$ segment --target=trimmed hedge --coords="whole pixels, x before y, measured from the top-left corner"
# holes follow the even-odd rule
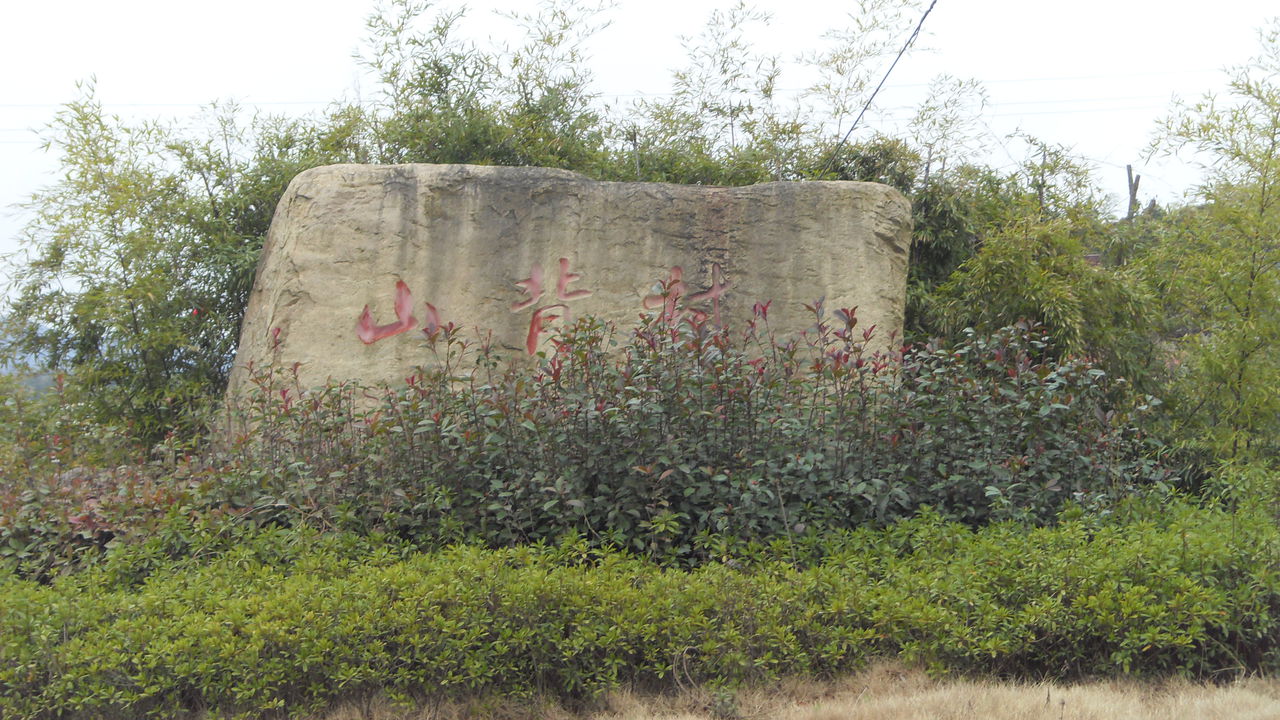
[[[1279,532],[1265,517],[1177,506],[1162,511],[1160,519],[1070,519],[1051,529],[1004,524],[973,530],[929,514],[880,530],[863,530],[756,550],[756,556],[689,570],[665,568],[631,556],[591,549],[580,537],[550,546],[493,550],[467,546],[424,555],[294,531],[262,531],[205,564],[181,560],[137,585],[128,572],[130,548],[91,570],[44,585],[13,578],[0,579],[0,714],[7,718],[168,717],[188,712],[244,717],[313,711],[336,699],[376,691],[418,700],[489,693],[583,699],[622,683],[741,682],[787,674],[824,675],[852,670],[872,657],[896,655],[940,670],[1057,677],[1115,673],[1208,675],[1280,669],[1276,620],[1280,615]]]

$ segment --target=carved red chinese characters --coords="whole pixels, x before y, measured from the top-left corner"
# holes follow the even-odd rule
[[[406,283],[402,280],[396,282],[395,310],[397,322],[381,325],[375,325],[369,308],[366,304],[357,322],[356,329],[357,336],[364,344],[371,344],[378,341],[404,332],[416,326],[417,320],[412,314],[412,295]]]
[[[556,285],[556,298],[562,302],[537,308],[531,316],[525,344],[526,352],[531,355],[535,353],[541,336],[546,330],[546,324],[556,319],[570,320],[570,314],[567,302],[590,296],[593,292],[589,290],[569,290],[567,285],[580,279],[581,275],[570,271],[570,261],[566,258],[562,257],[558,259],[559,269]],[[512,312],[518,312],[536,304],[544,292],[544,276],[541,264],[535,263],[531,266],[530,276],[513,284],[528,296],[525,300],[513,303],[509,306]],[[562,310],[562,314],[549,314],[553,310]]]

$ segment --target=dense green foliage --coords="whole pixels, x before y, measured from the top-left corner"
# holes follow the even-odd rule
[[[153,442],[174,431],[189,436],[200,424],[190,413],[226,380],[259,251],[279,196],[296,171],[345,158],[343,118],[334,116],[329,126],[315,129],[297,121],[259,117],[248,130],[256,138],[251,157],[240,157],[236,144],[243,131],[234,108],[212,108],[207,119],[217,131],[206,139],[157,124],[130,126],[104,113],[89,86],[83,98],[65,106],[50,125],[48,143],[62,155],[62,179],[36,194],[29,207],[36,212],[26,238],[33,250],[25,264],[15,265],[14,290],[0,342],[0,349],[36,358],[43,366],[63,373],[70,404],[84,419],[112,427],[130,437]]]
[[[744,336],[651,318],[617,349],[614,334],[585,321],[557,338],[556,350],[535,368],[493,369],[483,348],[470,366],[464,358],[447,371],[426,371],[367,411],[354,410],[367,390],[335,387],[316,392],[264,382],[230,464],[218,471],[241,505],[279,504],[344,528],[378,527],[416,539],[448,531],[498,545],[549,539],[571,530],[604,544],[679,558],[706,556],[705,538],[746,541],[801,532],[807,527],[843,528],[894,521],[926,504],[972,524],[1007,518],[1047,520],[1068,500],[1102,503],[1170,479],[1171,471],[1151,461],[1136,423],[1146,408],[1119,409],[1109,399],[1116,384],[1088,363],[1047,359],[1048,337],[1026,328],[969,338],[953,346],[921,347],[885,356],[863,351],[866,338],[851,310],[839,310],[800,341],[779,342],[749,329]]]
[[[0,552],[25,575],[44,577],[75,565],[108,541],[134,541],[170,510],[226,513],[252,524],[276,523],[397,536],[423,547],[466,538],[491,546],[510,546],[579,532],[595,546],[622,548],[660,559],[694,564],[725,555],[741,544],[821,530],[884,525],[931,505],[946,516],[975,525],[1002,519],[1049,521],[1068,501],[1102,507],[1131,494],[1166,490],[1178,478],[1154,458],[1138,423],[1152,408],[1118,406],[1113,398],[1124,386],[1084,361],[1053,359],[1048,336],[1027,327],[884,355],[863,351],[867,338],[850,309],[819,316],[814,333],[780,342],[763,332],[768,311],[758,307],[757,325],[741,336],[652,315],[617,349],[614,334],[585,319],[556,338],[556,350],[536,364],[498,364],[490,349],[440,337],[436,350],[450,358],[447,367],[418,372],[402,390],[337,385],[301,389],[280,371],[260,373],[257,392],[227,418],[225,449],[199,454],[169,470],[74,471],[0,493]]]
[[[1085,246],[1065,221],[1012,224],[988,236],[980,252],[963,263],[937,290],[935,313],[943,329],[952,335],[970,327],[986,331],[1024,318],[1042,323],[1053,338],[1056,352],[1089,357],[1113,374],[1141,382],[1143,391],[1152,389],[1158,353],[1150,293],[1137,274],[1127,270],[1098,267],[1087,261]]]
[[[1164,143],[1169,149],[1190,149],[1209,159],[1208,178],[1202,190],[1204,205],[1173,217],[1163,239],[1141,260],[1169,310],[1167,333],[1176,339],[1176,370],[1170,392],[1179,442],[1230,462],[1280,460],[1280,344],[1280,108],[1280,25],[1279,21],[1263,33],[1263,53],[1249,65],[1233,70],[1229,94],[1182,108],[1166,122]]]
[[[220,716],[304,713],[335,699],[381,690],[411,702],[487,693],[585,699],[626,681],[660,688],[688,682],[738,682],[794,674],[829,674],[853,669],[876,657],[896,655],[941,669],[1039,677],[1093,675],[1275,671],[1280,663],[1276,644],[1280,583],[1273,562],[1280,545],[1275,525],[1254,515],[1194,509],[1176,504],[1162,508],[1159,519],[1069,520],[1050,530],[1001,523],[976,531],[928,515],[878,531],[869,530],[752,549],[734,561],[685,571],[666,569],[617,553],[592,551],[579,537],[548,546],[489,551],[467,546],[402,558],[397,547],[274,530],[211,539],[223,552],[205,561],[176,563],[140,583],[130,572],[163,544],[150,542],[89,573],[46,586],[10,578],[0,579],[7,608],[0,621],[0,712],[10,718],[171,717],[211,710]]]

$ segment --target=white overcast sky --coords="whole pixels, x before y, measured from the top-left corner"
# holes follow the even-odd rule
[[[36,132],[64,103],[77,97],[76,82],[96,75],[99,99],[113,112],[126,116],[189,118],[211,100],[229,100],[279,113],[312,112],[339,98],[367,97],[372,89],[352,58],[365,36],[364,21],[374,0],[6,0],[0,8],[0,203],[0,253],[15,250],[23,217],[8,208],[51,180],[56,159],[40,151]],[[1257,30],[1280,11],[1275,0],[1218,0],[1212,3],[1165,0],[939,0],[925,27],[922,48],[900,63],[877,104],[889,109],[912,102],[930,78],[942,73],[981,80],[990,96],[985,121],[995,139],[1019,130],[1071,147],[1094,163],[1107,189],[1119,197],[1125,190],[1125,163],[1133,163],[1142,175],[1142,200],[1176,201],[1198,176],[1177,162],[1141,162],[1157,120],[1168,112],[1173,95],[1188,99],[1225,87],[1225,68],[1245,62],[1258,51]],[[696,35],[713,9],[728,7],[730,0],[620,0],[609,16],[614,22],[588,46],[597,87],[606,101],[667,91],[671,69],[683,63],[680,35]],[[845,25],[851,4],[822,0],[758,0],[751,4],[774,15],[770,26],[755,36],[761,49],[779,52],[785,60],[816,45],[825,29]],[[504,26],[491,14],[494,8],[530,11],[530,1],[441,2],[442,7],[469,5],[469,32],[482,42]],[[1010,161],[1000,141],[991,139],[989,163]]]

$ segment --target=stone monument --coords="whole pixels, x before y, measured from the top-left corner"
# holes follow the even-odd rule
[[[737,188],[592,181],[575,173],[554,169],[420,164],[387,166],[339,165],[311,169],[295,177],[280,201],[257,269],[230,384],[232,394],[244,385],[249,365],[297,364],[300,381],[311,386],[333,379],[395,383],[432,359],[426,334],[452,324],[463,333],[492,332],[493,341],[516,355],[540,352],[557,325],[588,313],[628,330],[644,312],[671,312],[692,322],[733,323],[748,317],[755,303],[769,303],[769,325],[780,334],[802,332],[814,322],[804,305],[823,298],[827,309],[856,307],[860,327],[877,326],[871,345],[882,349],[902,326],[911,221],[909,201],[888,186],[856,182],[777,182]]]

